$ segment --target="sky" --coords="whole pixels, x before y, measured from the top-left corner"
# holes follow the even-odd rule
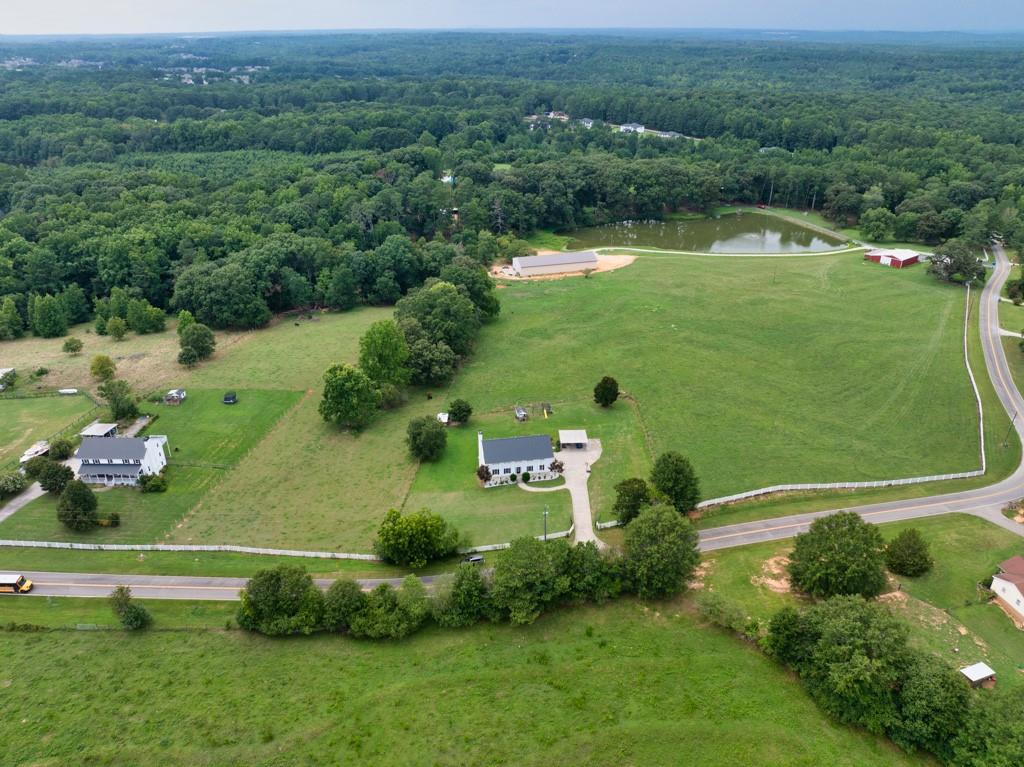
[[[859,0],[853,3],[836,0],[504,0],[245,0],[0,0],[0,35],[31,34],[92,34],[277,30],[416,28],[564,28],[568,27],[755,28],[821,30],[986,31],[1018,31],[1024,29],[1024,0]]]

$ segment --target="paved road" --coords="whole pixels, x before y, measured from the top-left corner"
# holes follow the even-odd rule
[[[42,596],[106,596],[116,584],[130,585],[138,597],[166,599],[235,599],[245,579],[229,578],[204,578],[175,576],[107,575],[39,572],[24,574],[36,583],[37,587],[32,593]],[[948,494],[848,508],[874,523],[901,521],[956,512],[972,514],[1024,537],[1024,527],[1004,517],[1000,511],[1007,502],[1024,497],[1024,462],[1009,477],[990,486]],[[997,310],[1002,286],[1011,270],[1003,248],[997,245],[995,267],[980,300],[980,332],[986,366],[994,388],[1005,410],[1012,415],[1024,414],[1024,401],[1013,382],[1001,343]],[[709,551],[767,541],[786,539],[806,530],[813,520],[841,509],[833,509],[708,529],[700,532],[700,548]],[[398,583],[397,579],[361,580],[365,589],[383,582]],[[1024,441],[1024,415],[1014,420],[1014,427]],[[423,582],[431,583],[434,577],[424,577]],[[331,581],[318,581],[325,588]]]
[[[35,585],[30,595],[41,596],[107,597],[117,585],[131,586],[133,596],[150,599],[219,600],[237,600],[239,591],[246,585],[246,578],[99,574],[48,572],[21,572]],[[402,578],[386,579],[366,579],[358,581],[368,591],[383,582],[398,587]],[[332,579],[316,579],[316,584],[325,589],[332,583]],[[436,576],[424,576],[420,580],[429,585],[435,581]]]

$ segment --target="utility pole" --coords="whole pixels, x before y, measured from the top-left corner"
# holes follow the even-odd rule
[[[1006,433],[1002,442],[1002,447],[1005,448],[1008,446],[1008,441],[1009,435],[1014,426],[1015,421],[1019,413],[1015,411],[1013,417]]]
[[[549,512],[549,507],[546,503],[543,514],[544,524],[544,541],[547,542],[547,524]]]

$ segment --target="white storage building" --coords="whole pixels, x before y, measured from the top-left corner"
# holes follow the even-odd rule
[[[596,269],[598,265],[597,254],[593,251],[575,251],[544,255],[512,258],[512,270],[517,277],[525,277],[556,274],[573,273]]]

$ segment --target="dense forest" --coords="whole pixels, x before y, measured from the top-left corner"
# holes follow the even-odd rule
[[[57,336],[70,324],[132,301],[138,318],[150,309],[187,310],[214,327],[251,327],[266,323],[274,312],[317,305],[343,310],[358,303],[391,304],[464,256],[482,264],[526,250],[521,238],[538,228],[564,229],[626,218],[657,218],[675,210],[707,210],[722,202],[764,202],[819,210],[842,226],[858,224],[872,237],[937,244],[954,238],[976,247],[998,232],[1014,247],[1024,245],[1024,58],[1014,43],[901,45],[849,41],[788,43],[686,37],[455,33],[0,41],[0,339],[28,331]],[[667,139],[614,132],[602,124],[630,121],[694,138]],[[527,121],[551,109],[598,121],[591,130],[574,121]]]

